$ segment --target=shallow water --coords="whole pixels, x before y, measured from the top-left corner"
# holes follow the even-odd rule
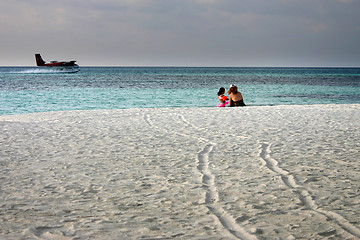
[[[82,67],[79,73],[71,74],[56,73],[29,67],[0,67],[0,115],[7,115],[40,112],[68,110],[109,109],[142,108],[181,107],[209,107],[218,105],[217,92],[220,87],[228,88],[229,84],[236,84],[243,95],[246,105],[291,105],[314,104],[326,104],[333,103],[337,104],[360,103],[360,68],[224,68],[152,67]]]

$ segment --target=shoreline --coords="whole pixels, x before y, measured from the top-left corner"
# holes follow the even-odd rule
[[[338,104],[331,103],[327,103],[325,104],[306,104],[290,105],[286,104],[280,105],[247,105],[244,107],[226,107],[220,108],[214,105],[215,106],[208,107],[210,106],[198,107],[163,107],[155,108],[157,107],[135,108],[128,108],[100,109],[91,109],[69,110],[58,110],[42,112],[35,112],[16,114],[4,115],[0,115],[0,118],[5,117],[19,116],[37,114],[57,113],[74,112],[79,112],[100,111],[122,111],[137,109],[137,110],[146,109],[155,109],[153,110],[160,109],[220,109],[251,108],[260,108],[265,107],[263,108],[272,107],[285,107],[283,108],[292,107],[318,107],[322,106],[326,107],[335,106],[341,105],[339,106],[360,106],[360,103],[336,103]]]
[[[360,237],[360,179],[359,174],[360,104],[320,104],[308,105],[249,106],[241,108],[143,108],[108,110],[81,110],[0,116],[0,151],[1,155],[0,184],[0,237],[12,239],[56,238],[61,239],[114,239],[118,238],[137,239],[141,238],[208,239],[260,239],[265,237],[286,239],[319,238],[355,239]]]

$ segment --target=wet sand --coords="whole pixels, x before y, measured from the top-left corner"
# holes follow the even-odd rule
[[[188,108],[107,110],[54,112],[8,116],[0,116],[0,239],[360,239],[360,233],[360,104],[347,105],[273,106],[234,108]]]

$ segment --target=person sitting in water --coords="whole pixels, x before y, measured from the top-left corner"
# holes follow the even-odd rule
[[[224,107],[230,102],[226,101],[228,100],[227,96],[223,95],[225,94],[225,88],[221,87],[218,92],[218,98],[220,102],[217,106],[218,107]]]
[[[243,100],[243,96],[242,95],[238,90],[237,86],[233,85],[231,85],[228,91],[229,97],[229,99],[230,107],[245,106],[246,106]]]

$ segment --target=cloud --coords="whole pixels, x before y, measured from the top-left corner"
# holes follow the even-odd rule
[[[337,2],[344,3],[352,3],[355,1],[353,0],[337,0]]]
[[[360,8],[360,2],[347,0],[321,0],[317,1],[307,0],[297,1],[275,0],[271,1],[235,0],[109,0],[70,0],[56,1],[34,0],[30,1],[20,0],[0,2],[0,26],[2,30],[2,43],[0,47],[3,56],[7,56],[6,61],[28,65],[32,64],[32,53],[37,52],[48,53],[53,58],[76,58],[86,65],[240,65],[306,65],[306,59],[318,59],[318,65],[330,65],[338,55],[344,56],[344,64],[359,64],[359,51],[357,47],[360,35],[360,17],[356,10]],[[31,61],[26,60],[31,54]],[[1,60],[0,64],[4,64],[5,60]],[[346,61],[346,57],[352,61]]]

